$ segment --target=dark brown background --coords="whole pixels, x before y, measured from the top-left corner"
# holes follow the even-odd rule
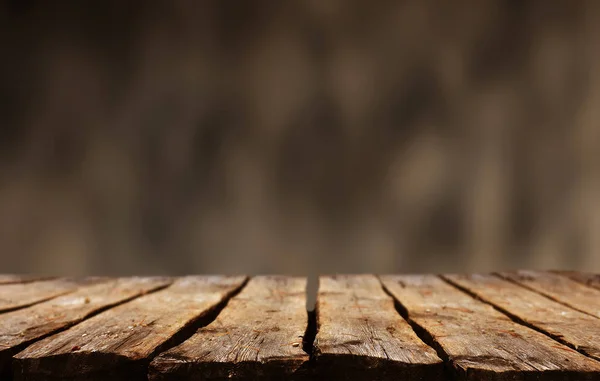
[[[394,1],[302,0],[280,1],[120,1],[12,1],[3,1],[0,10],[0,272],[39,272],[60,274],[203,273],[268,273],[468,271],[522,267],[600,269],[600,3],[595,1],[434,1],[412,0]]]

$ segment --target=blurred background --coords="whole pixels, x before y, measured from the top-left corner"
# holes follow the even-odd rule
[[[221,0],[59,1],[11,0],[0,4],[0,273],[99,274],[271,273],[408,272],[484,271],[514,268],[556,268],[600,271],[600,1],[409,0],[372,2],[343,0]]]

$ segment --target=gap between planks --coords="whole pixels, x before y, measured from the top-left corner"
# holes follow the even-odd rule
[[[29,307],[55,298],[64,295],[72,293],[82,286],[100,283],[108,280],[107,278],[93,277],[80,278],[82,279],[70,278],[63,278],[48,280],[33,281],[26,283],[14,283],[0,284],[0,313],[4,313]]]
[[[11,364],[12,356],[18,353],[34,343],[61,332],[106,310],[133,300],[138,297],[156,292],[170,285],[172,281],[163,277],[149,277],[143,278],[131,277],[129,278],[104,278],[104,281],[90,282],[71,292],[52,299],[40,302],[28,307],[0,314],[0,337],[2,341],[0,345],[0,379],[10,379],[12,375]],[[101,278],[92,278],[98,280]]]
[[[588,284],[583,284],[582,279],[577,281],[557,273],[528,270],[518,270],[510,272],[499,272],[494,274],[506,280],[514,283],[570,308],[592,316],[596,318],[600,318],[600,306],[597,302],[600,298],[600,290],[593,286],[596,283]]]
[[[226,304],[230,297],[245,285],[247,277],[188,276],[176,279],[171,285],[156,292],[140,296],[126,303],[120,304],[81,322],[71,328],[51,337],[34,343],[13,358],[15,380],[142,380],[146,378],[148,362],[159,353],[187,339],[198,327],[206,324],[217,315]]]
[[[307,367],[311,369],[314,364],[314,359],[313,346],[315,341],[316,331],[316,311],[307,311],[303,304],[302,309],[305,315],[303,329],[304,334],[302,338],[300,350],[306,354],[306,359]],[[170,340],[168,345],[164,345],[158,348],[144,358],[146,363],[152,360],[156,355],[165,353],[170,348],[189,340],[196,328],[192,330],[183,330],[179,332],[177,338],[174,337]],[[20,354],[17,358],[18,367],[22,370],[27,363],[27,355]],[[224,302],[221,308],[215,310],[214,316],[209,320],[214,320],[226,305],[228,301],[232,300],[234,295],[230,295]],[[35,380],[40,379],[40,375],[34,375],[24,376],[21,373],[19,380]],[[383,289],[378,280],[374,277],[373,278],[377,287],[383,294]],[[31,347],[43,347],[43,344],[36,344]],[[36,351],[30,347],[25,353]],[[145,367],[140,374],[148,372]],[[245,287],[245,283],[239,289],[240,292]],[[86,318],[82,325],[91,320]],[[53,346],[52,341],[46,345]],[[68,379],[78,379],[77,376]],[[392,312],[397,313],[393,307]],[[427,344],[422,343],[425,348]],[[203,325],[209,324],[206,321]],[[398,319],[402,319],[399,314]],[[44,378],[50,379],[48,376]],[[303,290],[303,295],[306,293]],[[85,378],[90,380],[90,377]]]
[[[519,379],[554,380],[558,379],[597,380],[600,375],[600,363],[556,341],[544,332],[533,330],[518,321],[513,321],[510,316],[475,297],[440,276],[427,275],[425,276],[381,276],[380,280],[385,290],[396,299],[398,310],[409,322],[422,340],[437,350],[447,367],[449,379],[472,380],[508,380]],[[486,335],[484,340],[476,335],[468,335],[482,328]],[[529,354],[524,361],[518,353],[524,350]],[[466,328],[465,335],[453,336]],[[473,318],[473,312],[477,315],[476,322],[472,322]],[[563,351],[573,351],[576,355]],[[510,354],[518,348],[517,353]],[[491,361],[495,359],[503,361]]]
[[[450,274],[441,276],[443,280],[464,292],[503,313],[517,323],[528,327],[546,335],[560,343],[568,346],[584,355],[600,361],[600,345],[597,341],[597,337],[600,337],[600,327],[596,318],[564,305],[519,284],[511,282],[495,274]]]
[[[254,379],[258,376],[279,379],[296,379],[304,377],[309,357],[303,350],[302,342],[307,331],[306,292],[306,278],[275,276],[258,276],[251,279],[242,292],[230,300],[229,306],[210,324],[198,330],[194,335],[177,347],[162,353],[151,362],[149,373],[150,380],[188,380],[209,379],[213,380],[232,379],[241,380]]]
[[[443,360],[447,367],[449,364],[449,358],[436,340],[425,330],[416,323],[412,321],[405,307],[391,293],[380,278],[379,285],[384,292],[389,296],[393,297],[396,308],[396,312],[400,314],[405,320],[411,324],[412,328],[422,341],[434,349]],[[309,361],[312,365],[314,359],[313,347],[314,343],[314,336],[317,334],[316,329],[316,317],[315,312],[307,311],[308,319],[307,324],[307,328],[302,347],[309,357]],[[487,302],[476,295],[465,290],[442,276],[437,277],[459,291],[480,302],[493,307],[516,323],[536,330],[555,340],[551,335],[532,326],[526,322],[522,321],[492,304]],[[194,332],[188,331],[184,332],[182,330],[176,340],[174,335],[169,345],[164,347],[152,354],[153,357],[176,345],[181,343],[190,338]],[[232,298],[235,295],[231,295],[224,299],[220,308],[214,310],[212,320],[214,320]],[[240,292],[245,286],[248,280],[246,279],[245,283],[237,290],[236,294]],[[127,301],[121,301],[118,305],[124,304]],[[449,379],[456,379],[453,375]],[[139,296],[132,298],[136,300]],[[88,316],[84,319],[86,320],[91,316]],[[521,285],[525,289],[529,289]],[[151,291],[156,292],[157,290]]]

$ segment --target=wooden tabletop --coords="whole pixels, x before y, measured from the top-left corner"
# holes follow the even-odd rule
[[[591,273],[516,271],[488,274],[400,275],[336,275],[320,277],[315,311],[306,311],[306,279],[301,277],[271,276],[227,276],[147,277],[65,279],[0,274],[0,380],[7,380],[300,380],[491,380],[498,381],[509,380],[600,380],[600,277]]]

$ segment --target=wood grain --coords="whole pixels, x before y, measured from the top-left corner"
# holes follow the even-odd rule
[[[15,380],[130,380],[145,379],[148,363],[153,356],[170,344],[173,339],[211,312],[244,284],[245,277],[198,276],[179,278],[168,288],[136,299],[103,312],[67,330],[33,344],[14,357]]]
[[[590,287],[561,275],[547,272],[523,270],[512,272],[502,272],[498,274],[502,277],[524,286],[570,307],[594,316],[600,318],[600,290]]]
[[[5,312],[29,306],[62,295],[75,291],[79,286],[100,281],[100,278],[85,278],[83,279],[59,279],[27,283],[8,284],[0,285],[0,312]]]
[[[589,273],[585,272],[565,271],[553,271],[553,272],[567,277],[573,280],[589,286],[600,290],[600,274]]]
[[[434,350],[422,341],[395,308],[393,299],[385,293],[378,279],[372,275],[356,275],[352,276],[325,276],[320,278],[320,285],[317,298],[317,325],[318,329],[314,346],[315,360],[318,374],[333,379],[358,380],[373,380],[411,379],[441,380],[443,376],[443,363]]]
[[[486,381],[531,380],[547,381],[564,380],[600,380],[600,363],[583,355],[543,334],[516,323],[490,306],[478,301],[433,275],[384,276],[381,278],[384,285],[406,310],[409,318],[425,338],[434,345],[449,363],[452,376],[460,380]]]
[[[0,374],[5,376],[9,373],[10,357],[18,352],[36,340],[73,325],[81,321],[92,314],[106,308],[170,284],[169,278],[143,278],[133,277],[117,279],[87,286],[81,287],[76,291],[29,307],[0,315]]]
[[[301,378],[309,356],[303,350],[303,338],[307,325],[307,318],[305,294],[306,280],[301,278],[266,276],[252,278],[240,294],[233,298],[215,321],[200,330],[194,335],[180,345],[160,355],[151,363],[149,376],[150,380],[178,380],[251,379],[286,379]]]
[[[2,274],[0,274],[0,284],[23,283],[44,280],[52,279],[56,277],[47,276],[25,275]]]
[[[444,278],[461,288],[498,308],[515,319],[535,328],[593,358],[600,360],[600,321],[596,318],[584,313],[572,309],[532,291],[493,275],[485,274],[473,274],[469,275],[445,275]]]

